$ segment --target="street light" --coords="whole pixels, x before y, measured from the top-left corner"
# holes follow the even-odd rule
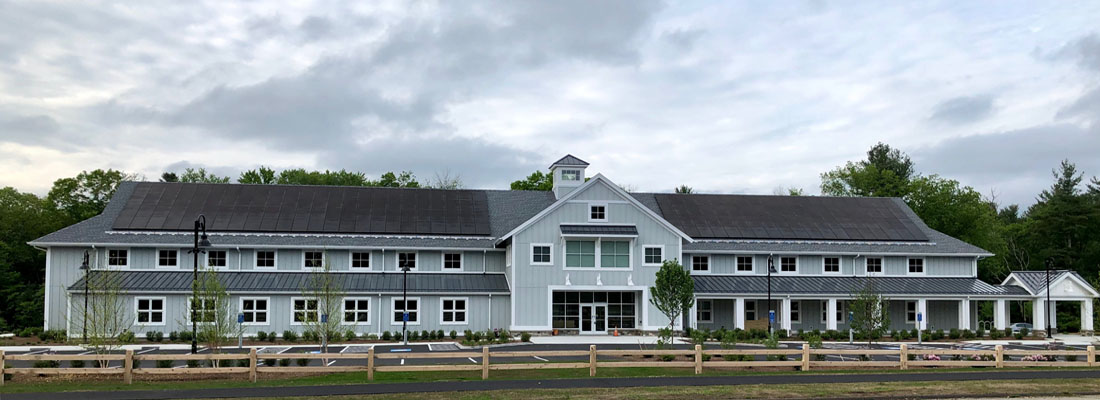
[[[771,275],[776,272],[774,267],[773,258],[770,254],[768,260],[767,280],[768,292],[768,307],[769,311],[768,320],[768,331],[770,336],[772,333],[772,321],[774,314],[774,310],[772,302],[771,289]]]
[[[1052,267],[1054,262],[1052,258],[1048,258],[1045,263],[1046,267],[1046,301],[1043,312],[1046,320],[1046,333],[1047,338],[1052,338],[1052,330],[1050,322],[1051,305],[1050,304],[1050,276]]]
[[[407,324],[409,320],[409,316],[407,300],[407,273],[411,268],[408,261],[400,261],[400,268],[403,273],[403,305],[402,309],[403,313],[402,320],[403,318],[402,325],[403,345],[408,345]]]
[[[84,292],[84,311],[82,320],[83,342],[88,344],[87,337],[87,328],[88,308],[89,288],[90,284],[89,279],[89,272],[90,268],[89,259],[89,251],[86,250],[83,255],[83,260],[80,269],[84,271],[84,281],[85,285]]]
[[[188,251],[194,255],[192,293],[191,311],[192,329],[192,335],[191,354],[197,354],[197,320],[198,292],[198,276],[199,254],[206,251],[202,250],[211,246],[206,230],[206,221],[205,216],[200,214],[194,223],[194,248]]]

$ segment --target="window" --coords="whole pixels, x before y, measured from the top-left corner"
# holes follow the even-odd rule
[[[122,249],[112,249],[108,251],[107,263],[108,267],[113,267],[120,268],[128,266],[128,250]]]
[[[837,300],[836,316],[838,323],[848,323],[847,310],[847,304],[845,301]]]
[[[801,301],[790,301],[790,307],[789,314],[791,322],[796,323],[800,322],[800,308]]]
[[[223,268],[227,266],[227,252],[224,250],[210,250],[207,254],[207,266],[210,268]]]
[[[909,274],[924,274],[924,259],[920,258],[909,258],[908,261],[908,270]]]
[[[823,262],[823,273],[840,273],[840,261],[839,257],[824,257]]]
[[[869,274],[875,274],[882,273],[883,269],[882,258],[875,258],[867,257],[865,263],[866,261],[866,272]]]
[[[562,170],[562,181],[580,181],[581,174],[580,170],[571,169]]]
[[[351,252],[351,256],[350,267],[353,270],[370,270],[370,264],[371,252]]]
[[[780,272],[797,272],[797,257],[780,257]]]
[[[566,262],[565,266],[568,268],[595,268],[595,241],[566,241],[566,248],[565,252],[566,258]]]
[[[140,325],[164,325],[164,308],[165,298],[152,298],[138,297],[136,300],[136,323]]]
[[[178,250],[158,250],[158,256],[157,267],[178,267]]]
[[[195,322],[202,323],[208,323],[215,322],[217,306],[217,302],[216,299],[210,298],[203,298],[201,297],[197,299],[191,298],[187,299],[189,307],[187,317],[190,320],[194,314]],[[194,307],[195,304],[199,304],[197,308]]]
[[[736,271],[741,272],[751,272],[754,270],[753,265],[754,261],[752,256],[738,256],[736,259]]]
[[[462,270],[462,253],[443,253],[443,270],[447,270],[458,271]]]
[[[572,291],[568,292],[556,291],[552,293],[552,328],[557,329],[563,329],[576,330],[580,328],[581,320],[581,305],[590,305],[596,303],[607,303],[606,320],[606,328],[611,329],[634,329],[637,325],[637,309],[636,302],[638,295],[634,292],[582,292]]]
[[[307,298],[292,298],[292,310],[293,314],[292,321],[292,325],[300,325],[311,322],[316,322],[320,320],[319,316],[318,301],[319,300]]]
[[[241,313],[243,314],[244,324],[249,325],[268,325],[268,309],[269,299],[265,298],[241,298]]]
[[[630,268],[630,241],[601,241],[601,268]]]
[[[589,221],[607,221],[607,205],[600,205],[590,205],[590,210]]]
[[[644,265],[659,265],[663,263],[663,247],[657,246],[645,246],[644,249]]]
[[[844,302],[840,300],[837,300],[836,305],[836,318],[838,323],[846,323],[847,319],[846,314],[844,308]],[[828,307],[828,301],[824,299],[821,303],[821,323],[827,323]]]
[[[916,323],[917,307],[917,302],[913,301],[906,301],[906,322],[911,323]]]
[[[303,251],[303,268],[322,268],[324,264],[324,253],[321,251]]]
[[[709,323],[713,321],[713,304],[712,300],[699,300],[697,303],[696,312],[696,316],[697,322],[702,322]]]
[[[442,305],[441,308],[442,312],[441,319],[441,323],[445,325],[458,324],[465,324],[467,320],[466,317],[467,298],[441,298]]]
[[[348,324],[370,324],[370,298],[345,298],[343,301],[343,323]]]
[[[552,264],[552,246],[549,244],[532,244],[531,249],[532,259],[531,263],[534,264],[547,265]]]
[[[272,250],[257,250],[255,253],[255,268],[276,268],[276,251]]]
[[[396,325],[401,325],[403,321],[403,313],[406,312],[409,314],[408,325],[419,325],[418,313],[419,309],[419,298],[408,298],[407,302],[402,298],[393,298],[392,307],[393,313],[391,324]]]
[[[757,307],[755,300],[745,300],[744,308],[745,321],[752,321],[757,319],[756,315]]]
[[[410,270],[415,270],[417,267],[417,253],[413,252],[403,252],[398,254],[398,270],[400,270],[407,265]]]
[[[692,271],[703,272],[709,271],[709,256],[692,256]]]
[[[820,322],[823,323],[827,323],[828,311],[828,300],[823,300],[821,301],[820,302]]]

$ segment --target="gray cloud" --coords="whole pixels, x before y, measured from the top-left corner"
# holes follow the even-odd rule
[[[1057,58],[1067,58],[1075,60],[1081,68],[1094,71],[1100,72],[1100,34],[1092,33],[1091,34],[1081,37],[1067,44],[1053,54]]]
[[[696,41],[706,33],[705,30],[697,29],[676,29],[662,34],[663,39],[680,49],[685,50],[691,50],[694,46]]]
[[[973,96],[964,96],[952,98],[939,103],[933,107],[932,114],[929,118],[934,121],[956,124],[965,124],[975,122],[986,118],[990,116],[994,109],[994,97],[990,95],[977,95]]]

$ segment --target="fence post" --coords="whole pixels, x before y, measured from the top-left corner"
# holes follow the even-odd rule
[[[900,344],[900,353],[899,357],[900,367],[901,370],[908,370],[908,351],[907,344],[902,343],[904,344]]]
[[[488,379],[489,373],[489,350],[488,346],[484,346],[482,350],[482,379],[484,380]]]
[[[258,378],[258,365],[257,348],[251,348],[249,354],[250,365],[249,374],[250,381],[253,383],[256,383]]]
[[[590,345],[589,367],[590,377],[596,376],[597,360],[596,345]]]
[[[801,371],[808,371],[810,368],[810,347],[808,343],[804,343],[802,346],[802,364]]]
[[[368,351],[368,364],[367,377],[369,381],[373,381],[374,379],[375,351],[374,346],[371,346]]]
[[[695,356],[694,354],[695,360],[695,374],[701,374],[703,366],[703,359],[702,346],[697,344],[695,347]]]
[[[132,349],[128,349],[125,354],[124,367],[124,383],[128,385],[132,384],[133,370],[133,360],[134,352]]]
[[[1091,368],[1092,367],[1096,366],[1095,346],[1089,345],[1091,346],[1087,346],[1087,350],[1088,364]]]
[[[4,350],[0,349],[0,386],[4,386],[5,376],[5,371],[4,373],[5,367],[5,354]]]
[[[1004,367],[1004,355],[1003,351],[1004,351],[1003,345],[995,345],[995,367],[999,369]]]

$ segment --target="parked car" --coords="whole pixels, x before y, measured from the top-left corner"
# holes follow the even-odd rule
[[[1020,322],[1021,323],[1014,323],[1009,326],[1013,333],[1019,333],[1022,329],[1026,329],[1030,332],[1034,330],[1032,324],[1028,323],[1024,323]]]

